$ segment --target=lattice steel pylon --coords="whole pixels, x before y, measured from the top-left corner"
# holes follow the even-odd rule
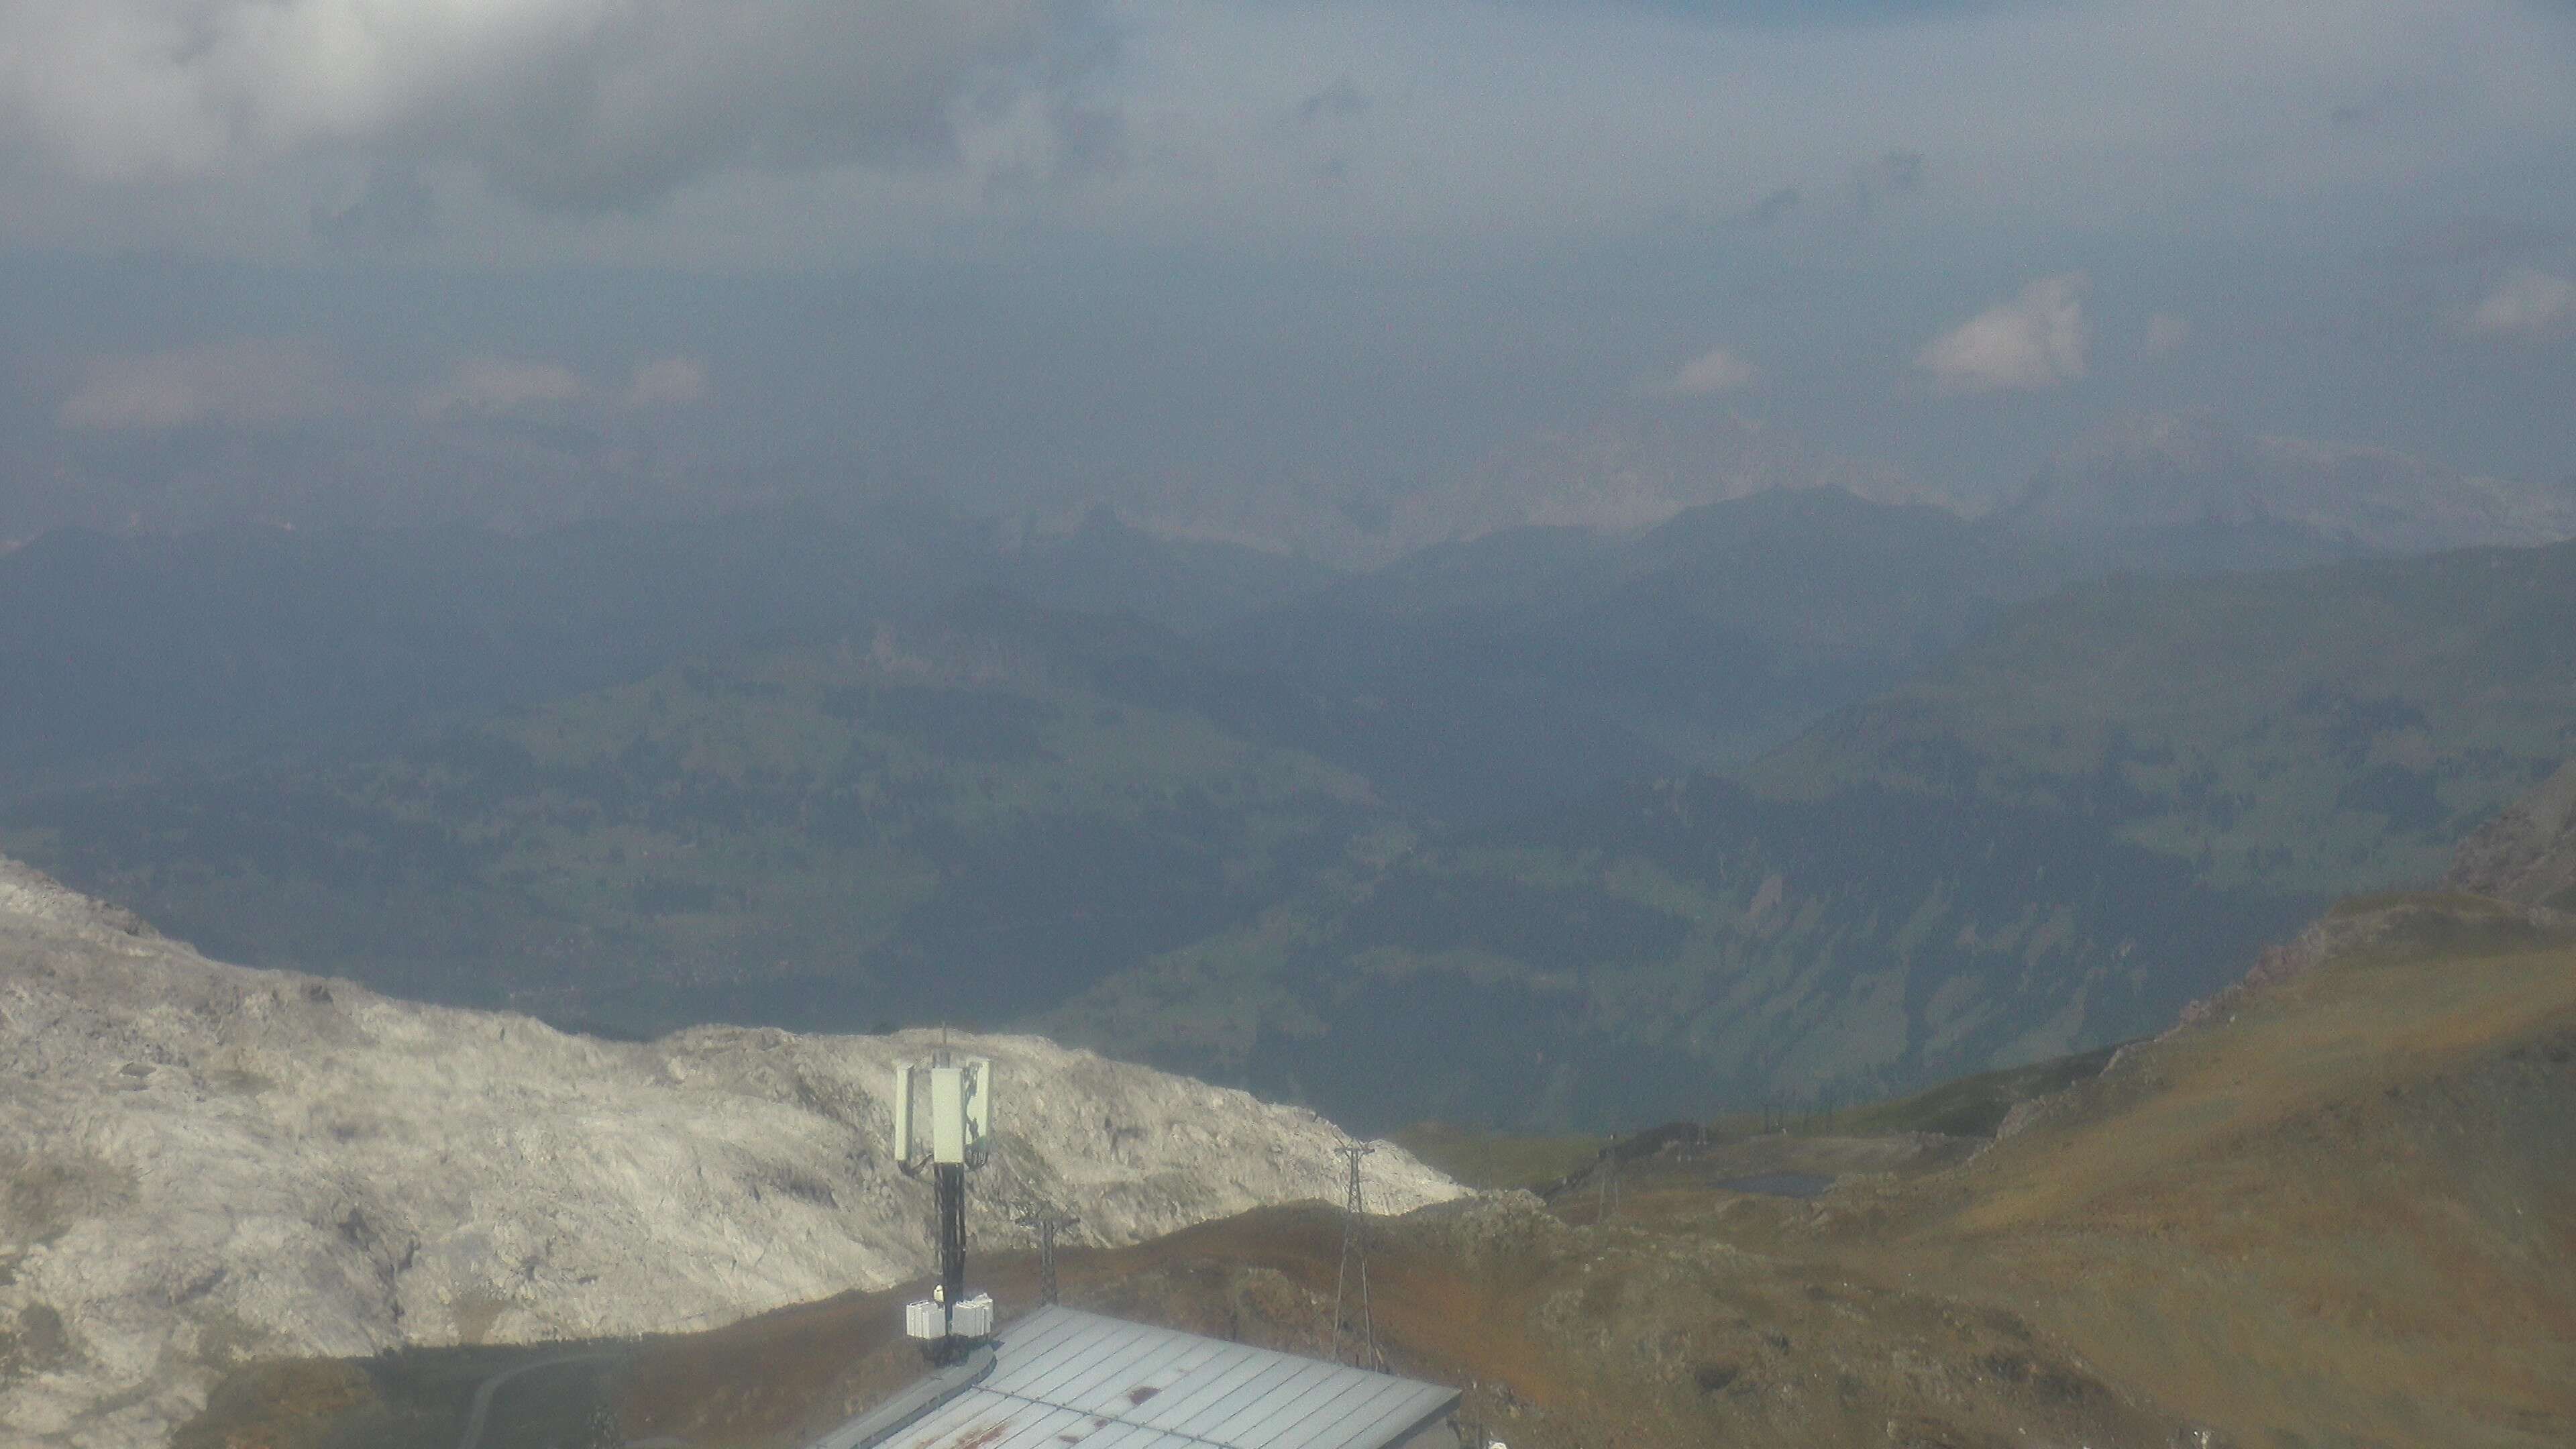
[[[1024,1209],[1014,1219],[1017,1224],[1035,1229],[1039,1239],[1041,1288],[1043,1302],[1050,1305],[1059,1303],[1059,1285],[1056,1247],[1057,1231],[1079,1225],[1079,1215],[1062,1212],[1050,1206],[1039,1204]]]
[[[1346,1291],[1355,1269],[1364,1356],[1354,1360],[1360,1367],[1384,1369],[1384,1359],[1376,1344],[1370,1296],[1364,1227],[1365,1212],[1362,1185],[1362,1161],[1376,1149],[1370,1144],[1347,1144],[1334,1149],[1347,1163],[1345,1232],[1337,1278],[1331,1326],[1330,1356],[1333,1362],[1342,1362],[1342,1346],[1346,1330],[1343,1313]]]

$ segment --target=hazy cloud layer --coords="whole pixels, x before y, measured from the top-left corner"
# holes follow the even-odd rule
[[[389,192],[372,203],[397,213],[388,223],[370,221],[367,201],[320,215],[318,226],[417,228],[402,166],[459,162],[501,192],[538,207],[588,213],[646,205],[687,179],[733,165],[792,168],[916,161],[953,151],[962,107],[993,103],[1016,82],[1061,77],[1090,51],[1093,25],[1079,0],[775,0],[743,5],[656,0],[15,0],[0,13],[0,136],[85,179],[130,181],[232,174],[306,151],[339,149],[395,163]]]
[[[1786,186],[1767,193],[1747,212],[1747,219],[1755,226],[1767,226],[1787,216],[1801,204],[1803,197],[1801,189],[1794,186]]]
[[[2508,274],[2465,318],[2465,330],[2476,336],[2515,340],[2534,340],[2576,329],[2576,282],[2525,266]]]
[[[626,386],[616,389],[595,386],[570,365],[554,360],[502,357],[471,358],[458,362],[443,380],[420,391],[417,409],[424,418],[497,417],[560,409],[574,405],[612,406],[641,411],[661,411],[700,403],[707,395],[709,373],[704,363],[688,356],[672,355],[638,361]]]
[[[1760,379],[1759,369],[1736,353],[1721,347],[1713,349],[1684,365],[1668,381],[1662,390],[1670,395],[1684,397],[1717,395],[1746,387]]]
[[[423,416],[432,418],[456,415],[503,415],[577,401],[589,390],[575,370],[559,362],[511,358],[476,358],[459,362],[447,380],[422,392],[420,409]]]
[[[669,471],[703,459],[704,487],[939,490],[1044,513],[1142,497],[1392,499],[1622,408],[1753,420],[1961,499],[1999,496],[2103,409],[2213,406],[2262,431],[2382,443],[2500,476],[2563,478],[2576,466],[2576,302],[2576,8],[2537,0],[1759,0],[1723,4],[1294,0],[0,0],[0,517],[61,518],[59,477],[125,509],[216,444],[238,450],[238,478],[403,479],[424,498],[541,493],[524,460],[580,436]],[[422,437],[493,456],[442,472]],[[188,518],[218,516],[218,488],[197,482]]]
[[[412,243],[431,236],[435,229],[435,195],[416,165],[378,162],[357,194],[342,205],[315,204],[310,210],[314,236],[334,249],[365,250]]]
[[[668,356],[637,363],[624,397],[626,406],[641,410],[684,407],[705,401],[708,389],[708,370],[703,362],[686,356]]]
[[[350,391],[338,378],[327,350],[315,342],[297,339],[244,339],[213,345],[91,360],[56,415],[60,427],[76,431],[161,431],[199,425],[259,426],[321,416],[340,410],[351,401]]]
[[[1918,366],[1931,373],[1937,388],[1964,394],[2045,389],[2086,375],[2090,330],[2080,303],[2086,279],[2077,273],[2034,280],[2012,300],[1993,307],[1928,343],[1917,356]]]
[[[2156,313],[2148,319],[2142,341],[2142,350],[2148,358],[2164,358],[2178,352],[2189,339],[2191,328],[2187,319],[2171,313]]]

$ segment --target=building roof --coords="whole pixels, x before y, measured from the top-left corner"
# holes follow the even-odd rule
[[[873,1415],[817,1442],[816,1449],[1057,1449],[1388,1449],[1448,1412],[1460,1397],[1454,1389],[1050,1305],[1008,1326],[994,1343],[991,1371],[898,1428]]]

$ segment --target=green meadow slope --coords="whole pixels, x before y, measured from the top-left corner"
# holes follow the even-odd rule
[[[2457,841],[2575,750],[2576,544],[2524,550],[2488,549],[2286,572],[2175,581],[2113,580],[2010,611],[1974,642],[1911,682],[1837,716],[1751,767],[1747,781],[1774,798],[1814,799],[1868,783],[1937,798],[2099,814],[2125,840],[2190,862],[2212,884],[2328,892],[2435,877]]]
[[[1338,856],[1381,815],[1366,782],[1299,752],[1254,745],[1191,715],[1108,698],[985,636],[886,629],[839,647],[793,649],[687,666],[446,732],[393,756],[332,765],[176,772],[144,786],[48,797],[18,811],[7,839],[221,956],[353,976],[389,990],[474,1004],[511,1003],[594,1029],[652,1033],[712,1017],[846,1030],[909,1022],[1007,1020],[1025,1001],[1058,999],[1112,970],[1220,928]]]

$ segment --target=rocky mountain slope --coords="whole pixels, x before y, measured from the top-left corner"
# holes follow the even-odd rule
[[[889,1069],[937,1043],[932,1033],[849,1039],[709,1027],[638,1045],[567,1036],[527,1018],[398,1003],[342,981],[226,966],[13,862],[0,861],[0,1419],[8,1444],[149,1444],[197,1408],[217,1371],[250,1356],[366,1353],[392,1346],[617,1334],[720,1322],[774,1306],[903,1280],[927,1265],[929,1190],[887,1159]],[[959,1037],[956,1047],[995,1058],[1000,1074],[1001,1153],[979,1180],[972,1231],[987,1248],[1019,1242],[1010,1209],[1038,1198],[1078,1206],[1088,1241],[1131,1242],[1253,1206],[1335,1194],[1340,1131],[1314,1115],[1024,1037]],[[1456,1195],[1455,1186],[1390,1146],[1371,1161],[1376,1199],[1399,1210]]]
[[[2529,905],[2576,911],[2576,760],[2572,760],[2495,819],[2460,844],[2447,880],[2450,887]]]

